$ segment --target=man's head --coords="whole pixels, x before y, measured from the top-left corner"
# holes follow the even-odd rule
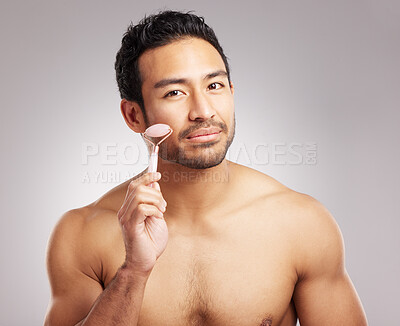
[[[163,46],[183,38],[188,37],[200,38],[210,43],[218,52],[223,60],[228,77],[230,83],[230,71],[228,61],[223,51],[213,30],[205,23],[203,18],[193,14],[174,11],[165,11],[158,14],[148,16],[143,19],[136,25],[131,24],[124,35],[122,41],[121,47],[117,54],[115,64],[116,76],[121,98],[131,101],[137,102],[140,106],[145,117],[146,117],[142,92],[142,80],[139,68],[139,57],[147,50]]]
[[[115,64],[118,84],[122,98],[121,109],[128,126],[136,132],[143,132],[145,128],[154,123],[165,123],[170,125],[175,132],[160,148],[160,156],[165,160],[193,168],[202,169],[217,165],[224,159],[227,150],[233,139],[234,129],[233,87],[231,83],[227,59],[212,29],[205,24],[203,19],[193,14],[168,11],[143,19],[138,25],[129,27],[123,38],[121,47]],[[198,135],[210,133],[215,135],[206,136]]]

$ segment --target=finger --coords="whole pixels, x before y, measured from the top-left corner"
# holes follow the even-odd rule
[[[144,204],[152,205],[157,207],[162,213],[164,213],[166,209],[166,203],[159,192],[157,195],[145,193],[140,193],[142,194],[139,194],[133,198],[131,204],[130,202],[130,207],[134,208],[143,203]]]
[[[158,182],[154,182],[151,184],[153,188],[154,189],[161,192],[161,190],[160,186]]]
[[[133,180],[129,183],[123,204],[117,214],[118,218],[120,218],[124,213],[126,209],[127,203],[128,205],[130,201],[131,203],[131,198],[138,186],[143,185],[149,185],[150,183],[158,181],[161,177],[161,174],[158,172],[154,173],[146,173],[140,177]]]
[[[147,172],[149,173],[145,173],[141,178],[138,179],[141,179],[140,182],[142,184],[148,185],[161,179],[161,173],[159,172]]]
[[[158,210],[158,208],[153,205],[143,204],[139,204],[135,212],[132,216],[125,214],[121,219],[121,223],[122,225],[126,225],[127,223],[131,223],[135,225],[142,223],[146,220],[146,218],[153,216],[159,218],[163,218],[163,213]]]
[[[146,186],[145,187],[141,186],[137,187],[140,188],[141,192],[153,194],[156,196],[159,195],[164,199],[162,195],[160,186],[158,182],[154,182],[149,185],[153,186],[154,187]]]
[[[159,192],[156,196],[146,193],[141,193],[136,196],[132,197],[131,202],[126,206],[126,210],[122,213],[122,215],[128,218],[133,215],[141,204],[151,205],[152,206],[156,208],[159,212],[164,213],[166,209],[166,203],[162,197]]]
[[[121,215],[125,214],[128,209],[131,208],[130,210],[134,209],[137,204],[142,203],[152,204],[157,206],[161,211],[165,211],[166,206],[167,204],[162,195],[160,191],[143,185],[139,185],[129,196],[125,201],[122,206],[118,214],[118,217],[121,217]],[[134,198],[136,198],[134,203],[133,200]]]
[[[140,185],[145,185],[147,186],[153,182],[157,182],[161,177],[161,173],[157,172],[153,172],[155,173],[146,173],[141,176],[138,178],[134,179],[129,183],[127,191],[129,192],[129,193],[133,191]]]
[[[165,208],[167,205],[167,203],[164,198],[161,192],[161,190],[160,186],[158,182],[154,182],[151,184],[155,186],[152,188],[160,192],[162,197]]]

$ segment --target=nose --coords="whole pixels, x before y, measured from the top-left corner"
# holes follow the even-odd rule
[[[215,115],[215,111],[212,104],[206,94],[204,94],[200,92],[193,94],[191,104],[189,115],[189,119],[192,121],[204,121],[214,117]]]

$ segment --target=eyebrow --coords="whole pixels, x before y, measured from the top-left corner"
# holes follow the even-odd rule
[[[163,79],[154,84],[154,88],[161,88],[174,84],[188,84],[189,80],[185,78],[166,78],[168,79]],[[219,70],[214,72],[207,74],[203,77],[204,81],[212,78],[221,76],[225,77],[229,76],[225,70]]]

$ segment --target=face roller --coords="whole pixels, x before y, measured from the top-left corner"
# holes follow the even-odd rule
[[[172,129],[168,125],[164,124],[154,124],[146,129],[143,135],[144,138],[152,145],[152,149],[150,155],[148,172],[156,172],[157,170],[158,156],[159,146],[165,139],[171,135]]]

